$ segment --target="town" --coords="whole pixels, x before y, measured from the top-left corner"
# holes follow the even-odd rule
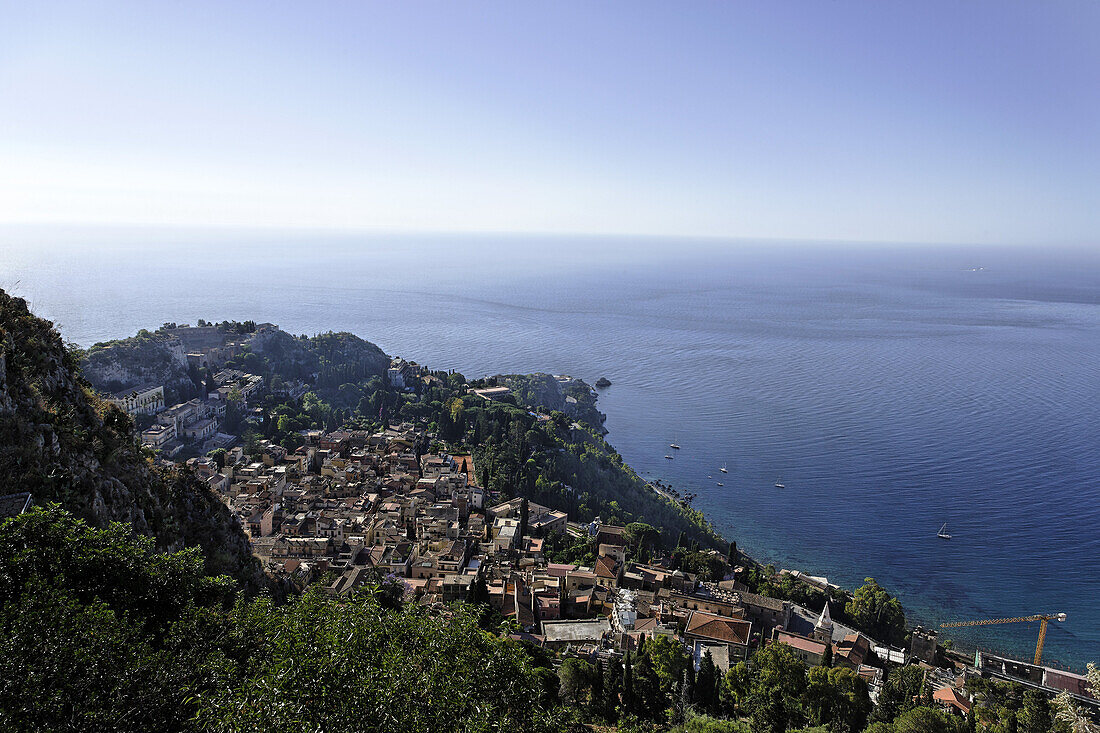
[[[291,449],[265,438],[242,444],[238,432],[265,419],[258,399],[271,391],[262,376],[219,365],[234,353],[221,344],[185,356],[208,372],[204,396],[166,407],[163,386],[155,385],[118,392],[109,399],[144,425],[140,440],[163,461],[178,460],[230,508],[268,576],[296,592],[318,584],[327,595],[340,599],[384,580],[394,585],[405,602],[441,609],[458,600],[485,604],[508,629],[508,636],[562,658],[576,658],[601,667],[617,664],[656,637],[675,644],[691,661],[693,675],[712,665],[721,677],[764,647],[781,644],[806,665],[847,668],[865,683],[871,703],[877,701],[892,670],[915,666],[936,707],[965,718],[974,704],[973,679],[989,678],[1012,681],[1051,696],[1066,691],[1082,703],[1094,704],[1085,676],[1050,667],[1030,666],[998,655],[978,653],[970,662],[939,647],[936,630],[914,628],[905,647],[896,646],[833,618],[829,581],[792,569],[779,575],[824,602],[815,607],[757,594],[746,583],[760,565],[736,551],[699,550],[713,570],[703,573],[683,569],[676,553],[662,550],[654,528],[636,522],[618,526],[597,518],[585,521],[519,496],[507,496],[479,485],[474,454],[447,452],[445,443],[421,421],[384,424],[374,431],[350,427],[302,430],[301,444]],[[415,383],[434,379],[425,368],[394,358],[384,373],[390,389],[411,392]],[[468,388],[470,398],[492,402],[510,394],[507,386]],[[281,382],[278,399],[300,401],[308,384]],[[551,420],[548,411],[533,412],[537,420]],[[578,546],[590,561],[578,562]],[[240,417],[227,428],[227,414]]]

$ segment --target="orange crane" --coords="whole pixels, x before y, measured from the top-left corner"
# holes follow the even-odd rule
[[[1048,621],[1053,620],[1061,622],[1065,621],[1067,616],[1064,612],[1055,614],[1037,614],[1029,616],[999,619],[966,621],[952,622],[941,624],[941,628],[967,627],[1023,622],[1040,621],[1041,623],[1034,658],[1034,665],[1040,665],[1047,628]]]

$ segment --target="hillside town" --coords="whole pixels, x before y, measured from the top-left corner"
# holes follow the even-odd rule
[[[511,629],[510,636],[565,658],[573,657],[604,665],[640,648],[649,638],[666,637],[683,647],[698,671],[706,659],[723,674],[767,645],[783,644],[808,666],[826,664],[848,668],[864,680],[874,702],[892,668],[913,664],[922,668],[935,705],[954,715],[967,716],[974,701],[966,680],[981,676],[1026,683],[1051,695],[1064,690],[1083,702],[1092,702],[1085,676],[979,652],[972,664],[944,656],[934,630],[914,628],[908,648],[892,647],[834,619],[828,602],[815,609],[751,592],[741,579],[751,558],[707,551],[724,572],[708,579],[680,569],[666,553],[639,552],[646,541],[627,528],[600,521],[572,522],[566,512],[479,487],[473,455],[439,452],[438,437],[407,421],[374,431],[352,429],[304,431],[304,443],[292,451],[267,439],[246,446],[226,426],[227,412],[239,415],[236,431],[261,420],[261,411],[249,403],[268,389],[261,376],[220,365],[235,352],[216,340],[202,350],[184,357],[209,372],[206,396],[166,407],[163,386],[153,385],[117,392],[108,400],[149,425],[141,433],[141,443],[165,460],[178,459],[229,507],[269,576],[299,591],[318,583],[326,594],[339,599],[382,580],[395,584],[407,602],[437,608],[460,600],[486,603]],[[391,388],[410,391],[415,381],[430,378],[420,366],[398,358],[391,361],[383,377]],[[588,543],[596,560],[588,564],[554,561],[551,546]],[[782,574],[828,598],[828,579],[785,569]],[[502,400],[511,392],[506,386],[471,388],[468,394],[486,401]],[[309,386],[303,382],[280,384],[281,398],[299,401]],[[571,377],[554,377],[562,385],[573,383]]]

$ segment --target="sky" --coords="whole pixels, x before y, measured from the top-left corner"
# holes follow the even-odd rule
[[[628,234],[961,243],[1100,244],[1100,7],[1094,0],[809,1],[647,2],[243,2],[0,2],[0,224],[140,225]]]

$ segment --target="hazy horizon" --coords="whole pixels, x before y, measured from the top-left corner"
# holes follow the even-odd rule
[[[324,6],[194,3],[179,7],[127,2],[6,3],[0,34],[0,222],[312,228],[895,242],[1089,245],[1100,231],[1100,142],[1100,91],[1092,71],[1100,65],[1100,5],[1081,3],[982,2],[968,3],[751,3],[675,7],[654,3],[535,6],[507,3]]]

